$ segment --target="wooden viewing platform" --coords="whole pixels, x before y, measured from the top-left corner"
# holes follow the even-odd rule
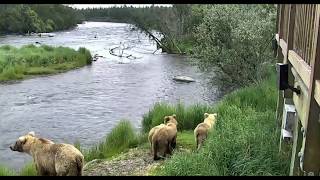
[[[279,123],[283,120],[283,109],[285,104],[290,104],[294,105],[296,113],[294,123],[292,143],[292,157],[290,171],[290,175],[320,175],[320,98],[320,43],[319,38],[320,8],[320,4],[281,4],[277,6],[277,31],[276,38],[278,46],[278,63],[288,64],[289,68],[288,76],[289,84],[300,90],[300,95],[290,90],[279,91],[277,115],[277,119]],[[281,146],[284,142],[280,141],[280,152]]]

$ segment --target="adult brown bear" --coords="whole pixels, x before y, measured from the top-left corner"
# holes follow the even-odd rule
[[[17,140],[13,146],[9,146],[12,151],[16,151],[26,153],[32,156],[38,173],[38,175],[45,176],[43,175],[56,176],[82,176],[82,170],[84,162],[84,157],[80,151],[72,145],[68,144],[56,144],[50,140],[36,137],[34,132],[30,132],[26,135],[22,136]]]

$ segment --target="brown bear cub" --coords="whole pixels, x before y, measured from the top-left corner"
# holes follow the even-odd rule
[[[152,147],[154,156],[154,160],[158,160],[162,157],[166,157],[166,153],[172,155],[172,151],[175,147],[176,146],[177,128],[178,123],[177,123],[175,114],[171,115],[173,116],[165,116],[164,118],[165,126],[162,127],[157,130],[152,137]],[[157,156],[159,152],[160,156]]]
[[[205,113],[204,116],[204,122],[198,124],[194,131],[194,133],[197,149],[201,149],[200,148],[203,144],[208,135],[208,133],[212,128],[215,124],[216,122],[217,116],[216,112],[215,114],[211,114]]]
[[[26,135],[22,136],[17,140],[13,146],[9,146],[12,151],[16,151],[26,153],[32,156],[37,170],[38,175],[45,176],[45,175],[50,176],[82,176],[82,170],[84,162],[84,157],[80,151],[72,145],[68,144],[56,144],[50,140],[36,137],[34,132],[30,132]]]

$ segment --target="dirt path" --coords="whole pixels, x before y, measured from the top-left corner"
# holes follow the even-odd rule
[[[89,162],[85,165],[83,175],[86,176],[126,176],[135,175],[144,176],[149,175],[150,170],[154,169],[154,168],[163,163],[163,160],[158,161],[154,161],[150,152],[148,150],[150,149],[140,148],[133,148],[127,152],[122,154],[115,158],[110,160],[94,160]]]
[[[154,161],[152,155],[150,151],[150,147],[148,143],[143,145],[135,148],[130,149],[129,151],[125,152],[114,158],[110,159],[104,159],[94,160],[87,163],[84,168],[83,173],[84,176],[130,176],[134,175],[139,176],[146,176],[151,175],[152,170],[162,165],[165,160]],[[174,153],[188,152],[190,153],[195,146],[194,142],[193,131],[187,131],[183,133],[178,132],[177,143],[177,148]]]

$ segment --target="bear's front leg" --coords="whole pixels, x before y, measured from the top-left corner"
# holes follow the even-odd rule
[[[176,148],[176,136],[172,139],[171,143],[172,142],[171,144],[172,150]]]
[[[41,165],[36,164],[36,166],[35,164],[38,176],[48,176],[49,175],[45,169],[40,166]]]
[[[172,155],[172,147],[171,142],[168,142],[166,149],[166,152],[165,156],[167,154]]]

